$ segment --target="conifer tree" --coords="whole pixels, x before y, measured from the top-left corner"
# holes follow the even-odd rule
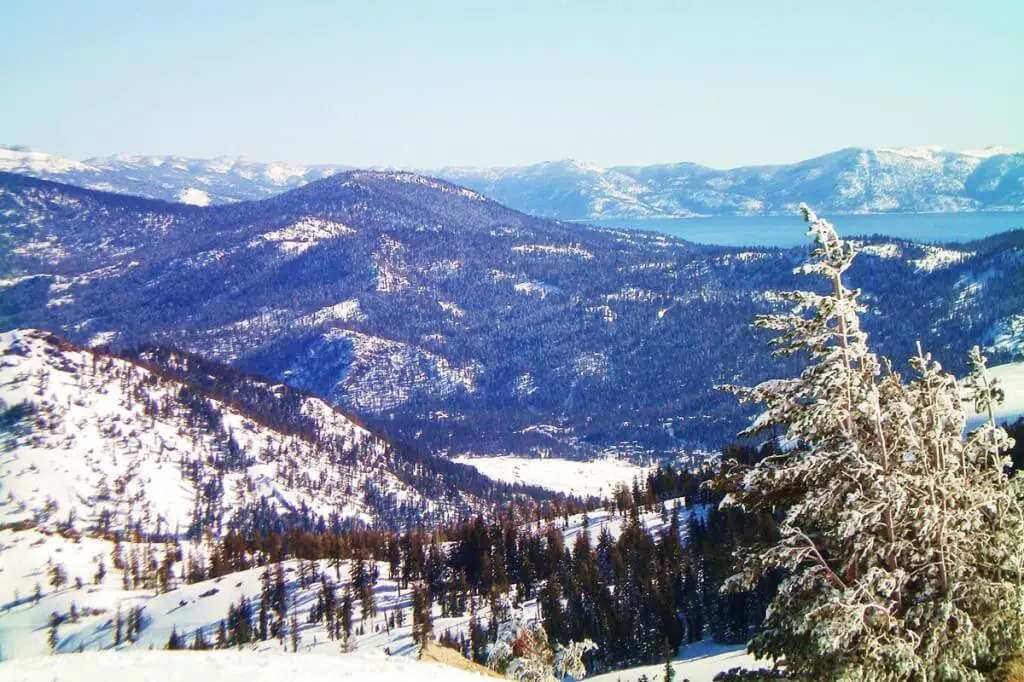
[[[739,505],[748,511],[784,509],[779,540],[766,547],[741,550],[743,569],[730,583],[751,586],[773,569],[787,571],[761,631],[750,643],[754,654],[785,660],[788,674],[822,680],[979,680],[1022,642],[1021,620],[1024,601],[1024,529],[1020,478],[1007,476],[1008,459],[1001,453],[1013,443],[990,417],[999,392],[986,377],[980,351],[971,352],[972,375],[961,384],[923,351],[909,361],[915,377],[908,382],[870,350],[858,315],[865,310],[843,279],[857,252],[851,243],[841,240],[831,225],[800,206],[817,246],[801,272],[825,277],[828,293],[797,291],[782,296],[794,305],[792,312],[758,317],[756,326],[776,332],[776,355],[809,355],[809,363],[799,377],[768,381],[750,389],[730,387],[744,399],[766,407],[747,433],[782,426],[793,450],[775,453],[737,472],[739,484],[722,505]],[[962,390],[989,420],[966,436]]]
[[[48,644],[51,652],[56,653],[59,641],[58,627],[60,623],[60,617],[56,612],[52,612],[50,618],[49,623],[48,640]]]
[[[350,640],[352,632],[353,602],[352,596],[350,591],[346,589],[341,602],[338,619],[341,625],[343,636],[343,651],[348,651],[350,648]]]

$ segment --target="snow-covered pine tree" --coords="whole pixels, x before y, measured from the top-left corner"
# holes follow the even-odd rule
[[[540,621],[527,619],[522,609],[517,609],[499,626],[495,642],[487,647],[487,665],[507,678],[521,682],[557,682],[566,678],[580,680],[586,676],[586,668],[582,659],[585,654],[598,648],[594,642],[588,639],[581,641],[571,641],[566,645],[557,643],[552,651],[547,632]]]
[[[810,362],[799,377],[766,381],[753,388],[728,387],[743,399],[766,406],[747,434],[781,425],[794,449],[767,457],[739,474],[739,487],[722,502],[749,510],[783,510],[779,541],[769,547],[741,549],[742,570],[729,581],[732,586],[749,586],[774,568],[787,573],[750,648],[756,655],[785,660],[786,671],[797,677],[819,680],[979,680],[1013,650],[1024,645],[1021,628],[1024,600],[1024,532],[1021,478],[1008,476],[1005,450],[1013,443],[990,417],[999,392],[986,377],[980,351],[971,351],[972,374],[961,384],[922,351],[909,362],[917,377],[907,383],[870,349],[859,321],[859,292],[848,289],[842,280],[857,251],[829,223],[800,205],[817,245],[801,272],[825,277],[829,293],[789,292],[783,297],[794,304],[791,312],[758,317],[754,325],[778,333],[772,342],[778,355],[808,354]],[[963,391],[989,420],[966,436]]]

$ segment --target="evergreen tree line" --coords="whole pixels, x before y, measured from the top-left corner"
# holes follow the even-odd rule
[[[621,485],[603,506],[555,505],[507,513],[491,521],[481,518],[433,531],[420,528],[402,534],[367,529],[337,532],[291,531],[261,535],[227,534],[213,549],[208,559],[190,554],[186,581],[201,581],[260,566],[264,568],[260,599],[231,604],[212,646],[240,646],[250,642],[298,637],[298,622],[324,623],[329,636],[348,647],[353,631],[352,613],[358,608],[364,623],[378,615],[373,592],[378,561],[401,590],[411,590],[413,635],[420,643],[433,635],[477,662],[486,663],[486,649],[511,611],[530,603],[528,615],[538,615],[553,642],[592,639],[599,648],[587,655],[591,668],[607,670],[663,660],[665,653],[709,637],[719,642],[744,643],[760,622],[776,581],[769,578],[751,591],[723,594],[719,589],[734,570],[731,557],[735,545],[772,536],[775,530],[771,515],[718,510],[721,493],[704,483],[716,480],[722,472],[711,466],[695,474],[665,465],[629,485]],[[442,617],[471,616],[468,635],[433,631],[431,612],[436,607]],[[317,598],[302,614],[295,612],[293,590],[317,586]],[[604,525],[599,532],[589,518],[603,511],[623,524],[617,538]],[[177,632],[172,639],[177,646],[203,646],[208,636]],[[399,609],[384,615],[377,628],[403,627],[406,615]],[[572,514],[583,514],[583,530],[567,541],[565,534]],[[281,561],[298,559],[297,579],[286,581]],[[732,446],[728,456],[760,457],[751,447]],[[350,561],[350,581],[344,582],[341,565]]]

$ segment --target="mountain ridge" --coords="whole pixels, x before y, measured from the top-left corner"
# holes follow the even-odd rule
[[[0,333],[0,436],[5,499],[0,505],[0,527],[35,524],[41,527],[104,533],[138,526],[179,537],[282,527],[370,527],[400,529],[427,523],[451,523],[540,491],[499,485],[465,467],[396,446],[315,396],[174,349],[151,347],[117,355],[78,347],[48,332],[24,329]]]
[[[532,217],[449,183],[403,172],[349,171],[264,200],[203,208],[143,200],[0,172],[0,328],[42,327],[84,344],[132,347],[145,343],[177,346],[312,391],[401,443],[444,455],[625,456],[641,463],[731,441],[747,415],[730,397],[712,391],[716,384],[758,381],[787,369],[765,356],[763,342],[748,324],[755,316],[779,309],[778,291],[814,285],[792,274],[807,250],[703,247],[657,233],[597,228]],[[961,245],[935,246],[879,237],[867,239],[850,275],[871,311],[865,324],[882,351],[894,358],[911,357],[917,338],[949,368],[961,368],[968,347],[982,343],[1003,362],[1019,357],[1024,293],[1014,285],[1024,262],[1024,231]]]
[[[789,164],[765,164],[718,169],[692,162],[605,166],[574,160],[548,161],[530,165],[486,168],[448,167],[433,169],[374,168],[369,170],[413,172],[463,185],[512,208],[537,216],[568,220],[650,219],[724,215],[774,215],[792,213],[798,201],[810,201],[829,214],[909,212],[993,211],[1024,210],[1024,153],[993,147],[955,152],[932,146],[878,149],[850,147]],[[76,161],[19,147],[0,147],[0,169],[97,189],[201,205],[262,199],[354,168],[336,164],[260,163],[243,157],[191,158],[175,156],[116,155]]]

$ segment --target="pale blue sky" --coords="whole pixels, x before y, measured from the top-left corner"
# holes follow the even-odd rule
[[[797,160],[845,146],[903,146],[933,144],[955,149],[994,144],[1024,148],[1024,0],[751,2],[439,1],[286,2],[159,0],[0,0],[0,143],[21,144],[75,158],[123,152],[198,156],[245,155],[261,160],[431,167],[446,165],[515,165],[571,157],[607,165],[691,160],[720,167]]]

